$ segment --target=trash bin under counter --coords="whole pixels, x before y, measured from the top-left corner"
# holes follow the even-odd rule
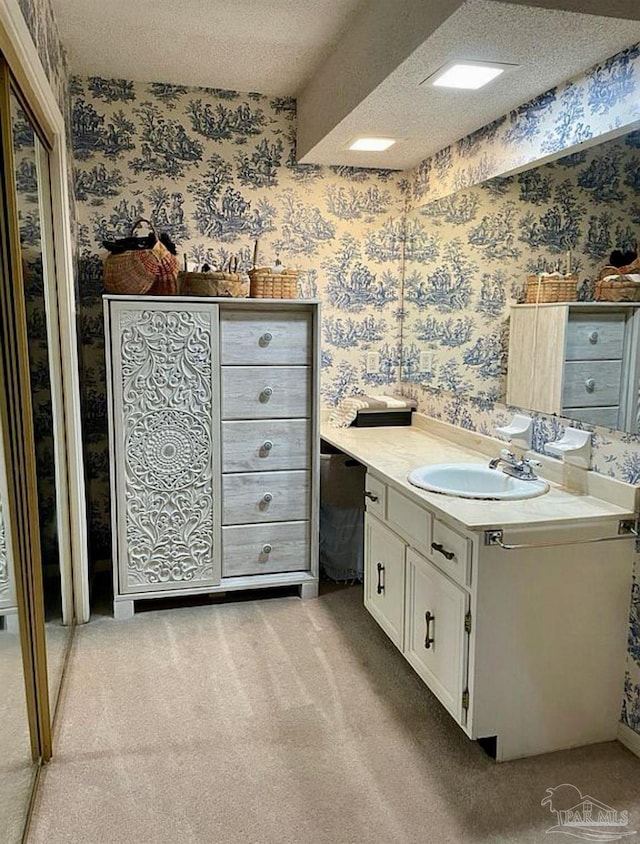
[[[320,538],[319,553],[321,573],[334,582],[363,580],[364,557],[363,550],[364,528],[364,499],[365,467],[346,454],[321,454],[321,477]]]

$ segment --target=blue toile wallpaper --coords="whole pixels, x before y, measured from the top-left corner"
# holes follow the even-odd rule
[[[297,164],[295,157],[296,101],[250,93],[93,77],[72,79],[72,124],[78,228],[80,321],[85,435],[93,556],[110,556],[109,506],[102,306],[102,239],[127,234],[136,217],[148,217],[177,243],[180,252],[199,265],[223,266],[230,256],[239,256],[241,271],[250,268],[255,238],[260,238],[259,263],[280,261],[301,270],[300,294],[321,299],[323,312],[323,403],[333,405],[349,394],[398,382],[404,201],[395,172]],[[382,362],[378,372],[367,372],[365,364],[367,351],[378,352]]]
[[[408,213],[406,223],[402,378],[437,390],[473,397],[488,408],[505,397],[506,381],[509,304],[524,301],[526,277],[541,270],[565,269],[567,251],[571,253],[571,267],[580,279],[579,299],[593,299],[593,285],[613,248],[631,249],[640,235],[640,132],[636,131],[616,140],[584,150],[515,176],[499,177],[421,206]]]

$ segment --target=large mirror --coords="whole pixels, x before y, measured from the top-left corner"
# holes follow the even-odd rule
[[[593,302],[595,282],[613,250],[631,251],[640,239],[640,131],[636,131],[512,176],[494,179],[417,208],[408,215],[405,269],[402,378],[436,391],[471,397],[487,407],[507,400],[514,405],[636,432],[637,414],[630,405],[629,378],[637,378],[634,360],[640,356],[636,312],[640,320],[640,308]],[[524,302],[527,277],[540,273],[565,272],[568,267],[578,276],[577,307],[533,305],[523,335],[535,337],[535,348],[520,349],[529,366],[528,374],[514,371],[513,383],[533,378],[548,379],[550,365],[558,366],[556,397],[541,400],[531,391],[508,396],[509,332],[513,304]],[[541,330],[543,308],[555,313],[557,326],[564,325],[560,334]],[[586,346],[584,357],[591,362],[581,367],[570,350],[574,333]],[[608,309],[603,328],[598,332],[598,317]]]
[[[37,477],[37,499],[45,620],[50,710],[54,711],[62,677],[72,624],[71,592],[68,574],[68,559],[62,566],[60,537],[64,530],[60,523],[60,497],[64,488],[63,463],[64,444],[60,442],[61,428],[58,422],[52,384],[57,376],[53,367],[60,358],[57,320],[55,309],[55,267],[54,263],[48,153],[13,91],[10,98],[17,213],[19,230],[28,348]]]

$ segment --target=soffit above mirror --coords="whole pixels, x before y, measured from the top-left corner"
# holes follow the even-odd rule
[[[217,0],[204,6],[199,0],[185,0],[177,17],[174,4],[160,0],[147,8],[120,0],[107,4],[92,0],[53,0],[53,7],[73,73],[260,92],[277,96],[298,96],[298,154],[301,162],[405,169],[514,108],[640,40],[640,7],[635,0],[441,0],[437,4],[416,0],[270,0],[258,4],[245,0]],[[503,62],[519,66],[483,90],[475,92],[436,89],[421,82],[449,60],[461,58]],[[355,153],[345,147],[361,134],[390,135],[400,141],[383,153]]]

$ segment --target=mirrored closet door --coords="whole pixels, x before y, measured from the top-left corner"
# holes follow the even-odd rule
[[[38,764],[52,755],[52,723],[59,694],[74,622],[65,430],[62,391],[63,387],[49,166],[50,145],[46,134],[4,61],[0,57],[0,119],[2,164],[0,232],[0,421],[2,429],[0,472],[0,707],[0,839],[8,844],[22,840]]]
[[[13,160],[20,253],[29,363],[30,396],[33,419],[37,481],[37,506],[46,634],[46,650],[50,705],[53,712],[57,700],[72,622],[72,597],[69,578],[61,565],[61,535],[59,499],[65,480],[61,471],[64,459],[64,444],[58,441],[64,428],[57,422],[53,385],[56,375],[54,364],[60,353],[55,301],[55,268],[53,252],[52,217],[49,184],[48,153],[13,89],[10,93],[10,113],[13,141]]]

